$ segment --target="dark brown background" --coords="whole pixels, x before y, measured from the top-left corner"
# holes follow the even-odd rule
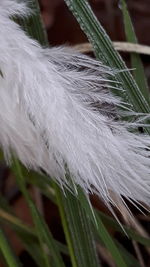
[[[49,36],[50,43],[54,45],[58,44],[67,43],[65,42],[72,44],[82,42],[86,40],[85,36],[81,31],[76,21],[66,6],[63,0],[40,0],[43,11],[43,18],[47,28]],[[119,7],[119,0],[90,0],[91,5],[96,15],[110,36],[112,40],[125,40],[122,21],[121,11]],[[149,32],[150,26],[150,0],[128,0],[127,2],[137,34],[140,43],[150,45],[150,36]]]

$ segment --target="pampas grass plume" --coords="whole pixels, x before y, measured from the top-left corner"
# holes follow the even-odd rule
[[[100,62],[80,54],[69,48],[62,47],[52,48],[42,48],[37,42],[33,40],[12,20],[11,15],[17,15],[28,16],[29,10],[24,3],[13,0],[0,0],[0,69],[2,73],[0,77],[0,143],[7,160],[10,161],[12,150],[26,167],[39,171],[43,169],[49,176],[54,177],[61,184],[69,186],[66,176],[65,166],[67,165],[74,184],[81,186],[86,193],[97,193],[107,205],[113,201],[110,195],[110,190],[119,196],[125,196],[128,200],[140,201],[150,204],[150,153],[149,149],[150,137],[144,134],[140,135],[128,130],[129,123],[120,121],[119,117],[118,108],[123,105],[122,100],[112,95],[109,88],[114,86],[110,79],[114,72]]]

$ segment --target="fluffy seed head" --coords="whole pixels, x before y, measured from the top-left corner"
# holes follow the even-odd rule
[[[106,203],[113,202],[110,195],[110,190],[119,195],[137,201],[141,201],[150,204],[150,169],[150,152],[149,148],[150,136],[136,134],[128,130],[129,123],[120,121],[119,107],[123,105],[122,100],[110,94],[110,87],[114,86],[111,77],[115,73],[100,62],[78,53],[69,48],[60,47],[47,49],[42,47],[28,36],[11,18],[12,15],[28,15],[29,10],[24,4],[14,0],[0,0],[0,69],[3,74],[0,78],[0,143],[7,159],[9,159],[12,151],[16,154],[23,164],[30,168],[37,170],[43,169],[47,174],[56,179],[61,184],[69,186],[66,176],[66,163],[74,183],[81,186],[87,194],[89,192],[98,194]]]

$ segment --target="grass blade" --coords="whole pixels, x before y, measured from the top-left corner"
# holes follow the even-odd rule
[[[1,222],[9,225],[16,233],[19,238],[22,242],[26,250],[33,259],[36,262],[37,266],[42,267],[44,266],[44,262],[40,248],[38,244],[38,240],[36,236],[36,232],[32,228],[27,226],[20,221],[17,217],[9,213],[4,210],[0,209],[0,220]]]
[[[129,71],[128,72],[126,66],[119,54],[114,48],[110,39],[105,31],[96,18],[89,5],[87,0],[64,0],[76,18],[79,23],[81,28],[85,33],[93,46],[95,52],[96,58],[100,60],[105,64],[109,66],[114,69],[121,70],[126,70],[126,71],[122,71],[117,73],[113,79],[119,81],[124,90],[124,94],[118,90],[112,91],[123,98],[126,103],[130,104],[135,111],[144,113],[149,114],[150,110],[150,107],[148,102],[145,98]],[[146,127],[146,131],[150,133],[150,129]]]
[[[34,204],[30,200],[30,205],[32,212],[32,217],[34,218],[34,222],[36,226],[37,230],[40,234],[39,233],[39,237],[41,241],[41,243],[45,242],[45,243],[49,249],[51,258],[53,259],[53,266],[64,267],[64,264],[60,254],[53,238],[52,235],[42,217],[38,212]],[[49,264],[50,266],[52,265],[50,264]],[[36,219],[36,223],[35,221]]]
[[[144,69],[140,56],[136,53],[131,53],[131,65],[133,69],[136,69],[133,72],[134,77],[142,93],[149,102],[150,100],[150,95],[149,93],[147,81],[145,76]],[[129,12],[127,8],[127,5],[125,0],[121,0],[121,6],[123,17],[124,24],[125,30],[126,38],[128,42],[137,44],[138,43],[136,35],[134,29]]]
[[[28,5],[31,9],[33,11],[30,17],[26,18],[17,18],[18,23],[19,23],[24,30],[28,33],[28,35],[35,39],[37,39],[41,45],[46,46],[47,46],[48,43],[47,36],[44,26],[42,22],[40,12],[38,0],[26,0],[28,1]]]
[[[101,219],[96,215],[97,222],[98,226],[97,232],[98,232],[100,238],[108,249],[112,256],[117,266],[123,267],[127,267],[127,266],[115,243],[106,229]]]
[[[54,182],[54,187],[56,195],[57,203],[59,210],[60,215],[63,228],[65,235],[66,240],[67,242],[69,253],[71,258],[71,262],[73,267],[77,267],[78,266],[77,263],[76,258],[74,252],[72,241],[68,227],[68,225],[65,213],[64,207],[62,200],[63,195],[62,194],[61,190]]]
[[[13,170],[16,177],[16,180],[21,192],[22,192],[27,202],[31,212],[33,221],[35,225],[36,231],[36,232],[38,239],[41,250],[42,259],[45,267],[50,267],[50,261],[46,251],[45,250],[45,245],[44,247],[45,239],[43,236],[43,230],[45,236],[45,231],[42,227],[40,223],[40,221],[37,217],[39,216],[35,216],[34,205],[26,189],[26,187],[23,176],[21,172],[21,170],[18,162],[15,159],[15,163],[13,166]],[[44,243],[43,241],[44,239]]]
[[[115,243],[122,255],[122,256],[124,259],[128,267],[134,267],[132,266],[140,267],[140,265],[136,258],[123,247],[119,242],[115,240]]]
[[[103,213],[99,211],[96,211],[97,216],[99,216],[106,227],[110,227],[112,228],[118,232],[122,233],[123,235],[125,234],[123,230],[118,223],[118,222],[113,219],[107,215],[106,215]],[[133,230],[128,227],[124,225],[123,226],[123,227],[127,234],[129,238],[130,238],[145,246],[150,247],[150,239],[148,238],[146,238],[140,235]]]
[[[15,231],[17,235],[20,239],[24,245],[26,249],[30,255],[37,264],[38,266],[43,267],[44,264],[43,259],[41,256],[41,252],[38,243],[38,241],[35,229],[31,227],[26,225],[18,218],[14,215],[12,213],[11,208],[7,205],[3,206],[3,208],[4,209],[0,208],[0,219],[1,223],[6,225],[7,224]],[[55,246],[57,246],[57,249],[62,253],[68,255],[68,251],[66,246],[55,240]],[[6,210],[6,209],[10,211],[8,213]]]
[[[120,226],[116,220],[115,220],[111,217],[95,209],[91,210],[93,209],[90,207],[84,194],[80,188],[79,188],[78,192],[78,196],[77,196],[82,206],[88,215],[91,221],[96,228],[97,228],[97,222],[95,216],[95,212],[100,216],[102,221],[106,227],[110,227],[114,229],[115,231],[119,232],[124,235],[125,235],[125,233]],[[57,204],[56,198],[56,194],[54,190],[52,190],[51,185],[52,187],[49,177],[42,176],[37,174],[33,172],[31,172],[31,177],[29,172],[28,174],[30,179],[27,179],[28,182],[37,186],[38,186],[40,189],[42,185],[43,189],[44,187],[43,194],[50,199],[53,203]],[[130,238],[145,246],[150,246],[150,239],[147,238],[140,235],[133,230],[128,227],[124,225],[123,226],[123,227],[125,230],[129,238]],[[46,189],[50,188],[49,189],[49,190]],[[33,180],[34,178],[34,182]]]
[[[64,264],[61,257],[51,233],[48,228],[48,227],[43,218],[38,211],[31,198],[26,188],[26,184],[23,174],[22,176],[22,171],[18,161],[15,158],[14,161],[13,169],[16,176],[16,179],[20,189],[24,196],[27,202],[31,212],[34,223],[36,227],[36,231],[43,253],[43,257],[45,261],[45,266],[49,267],[50,266],[49,258],[47,254],[43,245],[43,243],[45,243],[49,249],[50,254],[52,259],[53,259],[54,266],[63,267],[64,267]]]
[[[65,197],[64,195],[59,187],[55,184],[54,186],[57,197],[58,204],[60,211],[62,221],[65,232],[66,238],[72,261],[72,265],[75,267],[81,267],[79,266],[86,267],[93,267],[100,266],[100,263],[98,263],[97,255],[96,254],[94,237],[89,217],[87,215],[76,196],[75,196],[71,193],[69,191],[65,190]]]
[[[0,249],[6,261],[8,266],[11,267],[20,267],[21,265],[15,256],[6,238],[4,233],[1,227],[0,229]]]
[[[22,232],[18,233],[17,231],[18,236],[22,242],[24,246],[24,247],[30,256],[36,264],[39,267],[43,267],[43,266],[45,267],[45,262],[43,258],[43,256],[41,252],[40,245],[39,247],[38,241],[37,239],[33,239],[33,237],[29,235],[27,235]]]

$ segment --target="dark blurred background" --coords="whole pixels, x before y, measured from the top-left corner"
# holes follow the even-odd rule
[[[66,6],[63,0],[40,0],[42,10],[43,18],[45,24],[48,32],[49,40],[52,45],[65,44],[63,43],[73,44],[82,42],[86,41],[86,38],[80,29],[76,21]],[[114,40],[125,40],[122,19],[121,11],[119,7],[119,0],[89,0],[95,14],[102,24],[113,41]],[[150,45],[150,36],[149,32],[150,26],[150,0],[128,0],[127,2],[132,18],[139,41],[139,43]]]

